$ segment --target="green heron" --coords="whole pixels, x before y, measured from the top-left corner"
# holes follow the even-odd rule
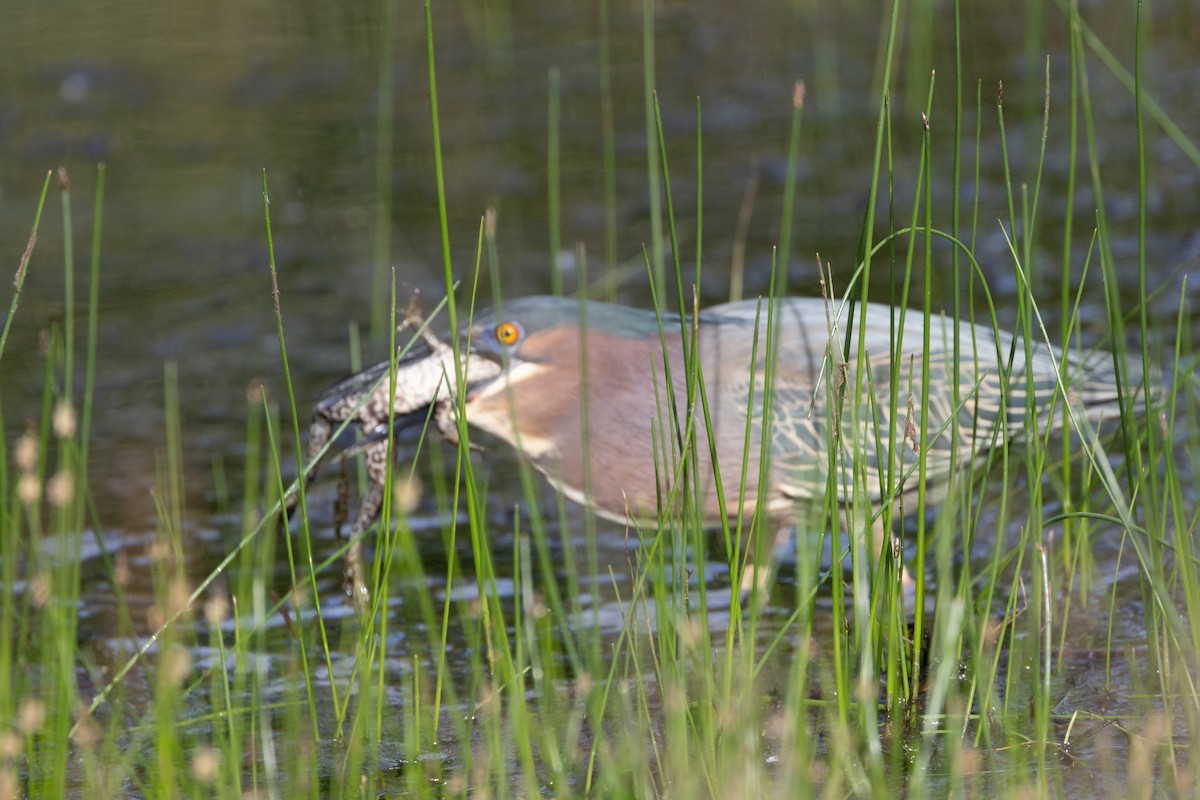
[[[847,313],[818,298],[788,298],[774,303],[747,301],[700,310],[694,324],[694,345],[706,403],[696,402],[700,520],[707,526],[720,526],[723,516],[747,519],[759,505],[781,532],[791,529],[799,504],[816,505],[826,496],[832,467],[839,496],[856,485],[876,507],[889,498],[911,511],[917,506],[917,448],[925,447],[925,485],[936,494],[950,483],[952,469],[962,469],[1028,430],[1027,401],[1029,391],[1039,430],[1064,424],[1064,389],[1071,409],[1092,421],[1118,414],[1118,391],[1111,353],[1067,358],[1043,344],[1026,345],[1010,334],[940,316],[930,317],[928,360],[923,358],[924,315],[890,307],[868,303],[863,327],[851,330]],[[551,297],[531,297],[510,302],[475,319],[470,330],[471,352],[503,367],[501,373],[475,383],[467,373],[466,422],[510,443],[563,494],[613,520],[654,517],[665,481],[671,476],[671,402],[681,418],[688,389],[683,328],[679,319],[621,306]],[[923,378],[928,377],[926,436],[919,435]],[[859,336],[863,338],[866,369],[856,375]],[[705,441],[710,430],[715,453]]]
[[[797,509],[822,503],[832,482],[839,501],[849,504],[851,491],[880,509],[888,500],[909,511],[916,511],[918,448],[924,448],[924,484],[935,496],[951,482],[953,470],[966,468],[1029,430],[1063,426],[1066,416],[1093,421],[1118,415],[1119,391],[1111,354],[1063,355],[1049,346],[938,315],[929,317],[928,358],[924,358],[925,315],[870,303],[864,318],[816,297],[740,302],[706,308],[693,319],[608,304],[555,297],[527,297],[477,315],[460,339],[467,349],[465,422],[513,445],[559,492],[610,520],[654,522],[660,499],[675,479],[688,396],[695,398],[695,503],[705,527],[749,520],[757,507],[778,532],[771,553],[797,519]],[[454,437],[453,402],[443,379],[436,388],[417,390],[405,371],[399,371],[393,413],[440,405],[440,429]],[[420,368],[427,375],[430,359],[453,375],[450,347],[436,340]],[[370,418],[361,424],[386,432],[386,377]],[[365,528],[378,510],[378,498],[365,500],[358,525]],[[328,395],[346,406],[363,395],[335,387]],[[381,489],[386,455],[380,447],[372,473]],[[684,356],[691,347],[697,369],[689,370]],[[743,590],[763,581],[752,577],[747,568]],[[702,380],[689,395],[689,374]],[[386,363],[367,372],[386,376]],[[344,385],[363,389],[360,377]]]

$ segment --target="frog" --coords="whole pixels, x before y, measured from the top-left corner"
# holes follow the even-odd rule
[[[456,359],[470,377],[467,386],[499,376],[501,368],[495,361],[472,354],[469,348],[457,358],[453,345],[438,337],[411,306],[397,332],[415,331],[416,338],[403,348],[395,361],[394,385],[390,378],[392,360],[376,363],[328,387],[316,397],[308,436],[307,465],[303,478],[307,487],[315,480],[320,459],[326,454],[332,436],[349,421],[356,425],[363,439],[337,455],[340,460],[361,453],[365,460],[368,483],[350,530],[346,572],[347,591],[361,608],[369,597],[361,566],[363,535],[380,515],[386,491],[389,460],[389,430],[430,419],[441,436],[453,446],[459,443],[456,406]],[[299,490],[291,492],[285,505],[290,513],[299,499]]]

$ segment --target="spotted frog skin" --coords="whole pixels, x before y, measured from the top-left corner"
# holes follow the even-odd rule
[[[439,432],[452,443],[458,440],[454,407],[456,394],[453,390],[456,370],[454,349],[423,326],[420,318],[411,310],[401,329],[417,329],[421,340],[396,362],[394,392],[389,391],[391,363],[387,361],[374,365],[331,386],[317,397],[308,440],[306,486],[315,479],[318,459],[323,455],[335,431],[348,421],[356,423],[364,440],[339,456],[362,452],[366,461],[369,486],[362,498],[350,535],[352,541],[348,579],[353,579],[355,557],[361,552],[360,536],[378,516],[385,496],[388,461],[388,435],[390,427],[416,419],[424,419],[432,406],[432,418]],[[495,378],[502,368],[494,361],[469,354],[462,356],[472,382]],[[355,579],[350,591],[358,601],[366,598],[366,591],[361,581]],[[299,496],[298,491],[288,498],[288,509],[292,510]]]

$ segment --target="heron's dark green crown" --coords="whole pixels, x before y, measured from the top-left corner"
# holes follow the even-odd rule
[[[555,328],[566,326],[577,328],[582,326],[630,339],[657,338],[660,327],[655,312],[618,305],[589,301],[583,304],[575,298],[547,296],[532,296],[505,302],[502,309],[491,308],[475,316],[471,326],[472,345],[477,353],[498,360],[504,357],[519,357],[522,341]],[[505,322],[516,326],[518,339],[510,346],[500,339]],[[678,318],[673,315],[663,315],[662,324],[671,330],[678,326]]]

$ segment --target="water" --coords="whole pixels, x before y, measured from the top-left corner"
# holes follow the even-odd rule
[[[378,9],[325,3],[68,3],[9,2],[0,38],[0,252],[16,267],[45,170],[66,166],[73,181],[77,270],[85,272],[95,162],[107,163],[92,487],[110,549],[139,557],[155,524],[154,488],[164,449],[164,364],[178,364],[185,460],[187,524],[200,574],[219,559],[229,542],[215,516],[214,462],[240,487],[248,388],[262,382],[274,404],[285,402],[264,238],[261,170],[266,169],[289,355],[299,405],[349,370],[349,324],[369,329],[375,228]],[[817,293],[817,252],[843,288],[853,266],[874,141],[878,91],[872,87],[882,13],[871,2],[730,4],[705,0],[660,8],[656,21],[658,85],[684,264],[696,253],[695,98],[703,113],[704,301],[726,297],[742,205],[754,185],[745,243],[747,296],[765,290],[779,230],[793,81],[804,78],[807,88],[789,278],[795,293]],[[548,73],[556,65],[562,76],[562,243],[586,245],[590,278],[599,277],[606,262],[631,265],[619,291],[624,302],[647,303],[640,250],[651,239],[646,186],[640,4],[614,4],[610,21],[619,244],[606,253],[597,14],[588,7],[542,2],[517,5],[506,22],[473,3],[435,4],[439,93],[453,264],[457,277],[471,275],[480,216],[495,207],[503,289],[509,298],[550,288],[545,147]],[[1036,174],[1047,54],[1049,58],[1051,125],[1039,211],[1038,291],[1057,284],[1066,176],[1068,75],[1065,21],[1052,9],[1037,23],[999,2],[964,9],[964,91],[968,122],[974,118],[976,80],[984,101],[977,249],[1005,324],[1017,290],[998,218],[1007,216],[994,98],[1001,79],[1013,182],[1031,184]],[[390,236],[401,302],[416,290],[430,307],[443,291],[421,10],[403,6],[396,30]],[[930,69],[936,69],[934,203],[949,204],[953,25],[946,8],[934,21],[908,20],[893,103],[897,198],[912,197]],[[1147,138],[1150,175],[1148,260],[1156,317],[1174,318],[1180,277],[1200,260],[1200,170],[1154,125]],[[8,431],[37,413],[42,377],[37,335],[61,314],[61,221],[52,192],[20,311],[0,371]],[[1131,96],[1094,56],[1089,56],[1091,88],[1105,172],[1105,197],[1122,292],[1136,292],[1137,170]],[[1193,99],[1200,80],[1200,10],[1178,0],[1153,3],[1146,65],[1148,90],[1190,141],[1200,140],[1200,113]],[[1123,64],[1131,64],[1132,9],[1088,9],[1087,21]],[[498,554],[511,547],[506,511],[520,496],[513,469],[490,469]],[[84,625],[112,614],[96,563],[84,588]],[[1081,173],[1075,221],[1080,264],[1094,218],[1088,175]],[[1099,286],[1093,279],[1083,310],[1085,340],[1100,339],[1106,326]],[[1140,613],[1118,616],[1115,638],[1137,648],[1146,641]],[[1071,690],[1082,706],[1097,698],[1098,687],[1084,680]],[[384,338],[366,338],[367,359],[383,358]],[[619,539],[602,555],[620,565],[626,552]],[[974,163],[969,153],[963,189],[971,199]],[[1057,294],[1042,297],[1053,327]],[[326,521],[320,536],[331,551],[337,544]],[[1136,577],[1124,576],[1120,589],[1136,595]],[[321,485],[316,500],[332,501],[332,484]],[[336,575],[320,591],[337,597]]]

